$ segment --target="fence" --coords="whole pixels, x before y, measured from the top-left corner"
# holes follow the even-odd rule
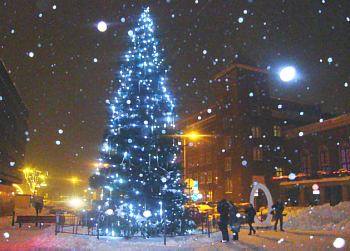
[[[102,234],[99,230],[98,222],[93,218],[89,218],[88,214],[74,215],[68,215],[56,214],[55,233],[56,236],[59,233],[63,233],[81,235],[85,235],[96,236],[98,240]],[[218,231],[217,218],[215,215],[211,215],[204,213],[205,214],[200,214],[196,221],[197,230],[203,234],[207,234],[209,238],[212,233]],[[166,233],[166,224],[164,224],[162,235],[164,239],[164,245],[166,245],[168,235]],[[124,233],[123,235],[119,234],[115,236],[128,236]]]

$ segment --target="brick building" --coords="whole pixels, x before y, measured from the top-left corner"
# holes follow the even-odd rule
[[[294,141],[287,136],[294,130],[324,120],[325,124],[330,115],[322,114],[319,106],[315,105],[305,104],[271,96],[269,88],[269,81],[267,72],[258,68],[240,64],[235,64],[214,76],[215,83],[213,92],[217,101],[213,106],[192,115],[180,121],[178,126],[186,133],[194,131],[201,134],[206,135],[195,140],[187,139],[186,145],[185,172],[185,178],[198,180],[200,193],[202,193],[205,201],[217,201],[223,198],[227,198],[237,202],[248,200],[252,183],[257,181],[268,186],[275,198],[288,192],[283,182],[283,178],[289,171],[298,167],[297,156],[291,154],[294,150],[289,150],[298,144],[302,144],[299,136]],[[300,174],[295,181],[302,178]]]
[[[3,63],[0,60],[0,215],[1,215],[10,210],[12,203],[12,194],[15,190],[12,186],[12,184],[22,184],[22,176],[19,169],[23,167],[26,139],[28,115],[28,112],[15,86],[12,82]]]
[[[346,114],[340,116],[288,130],[284,132],[286,152],[291,161],[291,165],[285,167],[286,174],[293,173],[298,177],[294,180],[285,175],[273,178],[280,184],[282,196],[294,203],[305,205],[329,202],[335,204],[340,201],[350,200],[350,114]],[[316,185],[318,192],[314,193],[313,185]]]

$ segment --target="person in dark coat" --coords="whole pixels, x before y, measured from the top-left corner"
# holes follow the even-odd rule
[[[249,235],[251,235],[253,231],[254,235],[256,232],[257,231],[253,228],[252,224],[254,223],[254,219],[256,214],[256,210],[254,208],[252,204],[249,204],[249,207],[245,210],[247,219],[247,222],[249,226]]]
[[[277,201],[272,207],[275,220],[274,229],[276,231],[277,231],[277,227],[279,221],[280,223],[280,231],[284,231],[283,228],[283,218],[284,204],[280,201],[282,200],[277,200]]]
[[[230,220],[229,225],[230,223],[231,230],[233,234],[233,240],[238,240],[239,238],[240,224],[241,226],[240,215],[238,209],[233,202],[229,202],[229,216]]]
[[[220,201],[217,206],[217,211],[219,212],[220,216],[219,226],[220,230],[222,233],[222,242],[228,242],[229,240],[229,238],[227,226],[229,222],[229,205],[226,199],[224,199]]]

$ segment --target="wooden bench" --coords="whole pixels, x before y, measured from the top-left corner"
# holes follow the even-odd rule
[[[22,225],[22,223],[35,223],[37,227],[38,223],[56,223],[56,216],[17,216],[16,223],[18,223],[20,228]],[[40,228],[41,228],[41,224],[40,224]]]

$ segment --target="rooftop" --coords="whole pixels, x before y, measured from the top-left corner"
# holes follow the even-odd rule
[[[319,132],[330,130],[336,128],[343,127],[349,125],[350,125],[350,114],[345,114],[326,120],[322,121],[324,122],[319,122],[310,124],[285,131],[285,137],[288,139],[294,138],[299,136],[299,132],[303,132],[303,135],[306,135],[314,133]]]

